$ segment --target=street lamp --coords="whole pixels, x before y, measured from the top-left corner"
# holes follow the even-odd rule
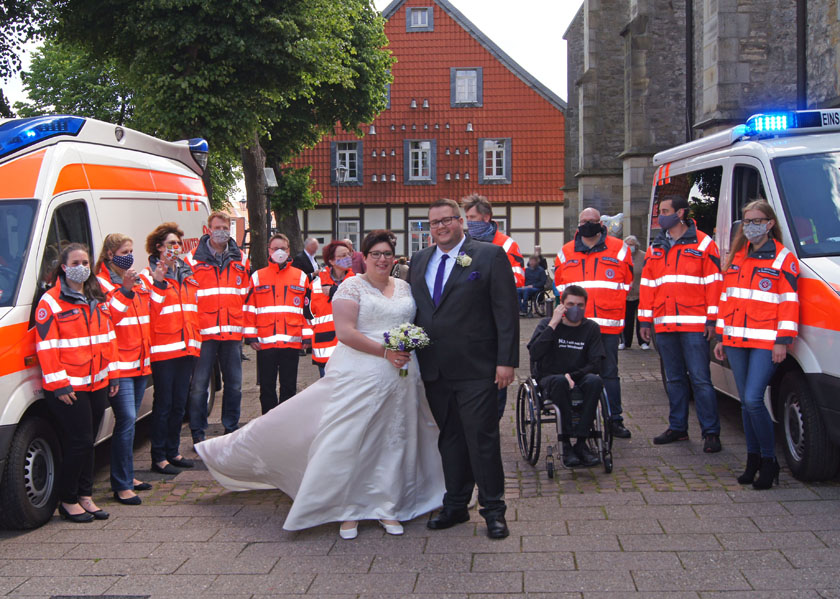
[[[339,238],[339,224],[340,202],[340,195],[339,188],[345,181],[348,169],[344,164],[339,164],[335,169],[336,195],[336,203],[335,218],[334,235],[333,239],[336,240]]]

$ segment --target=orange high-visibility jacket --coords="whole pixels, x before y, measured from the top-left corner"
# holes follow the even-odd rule
[[[508,257],[513,271],[516,287],[524,287],[525,283],[524,260],[521,254],[518,244],[510,237],[497,230],[493,239],[492,243],[503,248]]]
[[[640,300],[638,315],[641,327],[654,326],[656,332],[703,332],[707,324],[712,326],[716,324],[722,281],[719,250],[712,238],[697,229],[693,221],[688,220],[689,227],[682,237],[671,244],[662,230],[647,250],[640,283]]]
[[[106,264],[103,263],[97,278],[109,301],[109,307],[116,334],[118,357],[114,367],[116,379],[149,375],[151,371],[150,364],[150,317],[149,313],[150,291],[144,284],[142,279],[138,278],[128,295],[121,285],[115,285],[112,281],[111,273]]]
[[[721,293],[716,331],[724,345],[747,348],[772,349],[774,344],[791,344],[798,333],[799,305],[797,290],[799,266],[796,256],[777,241],[770,238],[761,248],[748,254],[746,245],[736,254],[724,275],[723,289]]]
[[[244,323],[243,303],[248,290],[250,264],[247,254],[241,251],[232,239],[228,241],[228,248],[219,264],[211,253],[209,246],[209,235],[204,235],[193,252],[186,257],[199,284],[197,299],[201,340],[241,340]]]
[[[311,309],[313,316],[311,323],[313,327],[312,354],[313,363],[326,364],[338,342],[334,326],[332,305],[331,301],[337,287],[331,275],[329,267],[324,267],[312,281],[312,294]],[[353,270],[348,269],[344,279],[354,276]],[[324,288],[330,286],[329,291]]]
[[[159,283],[155,281],[152,274],[157,263],[157,257],[150,257],[150,268],[144,269],[140,274],[150,291],[150,299],[151,363],[186,356],[196,356],[200,354],[201,340],[197,307],[197,292],[200,286],[193,276],[188,265],[178,260],[175,273],[168,272],[163,282]]]
[[[62,289],[65,280],[61,275],[55,285],[43,295],[37,307],[35,320],[37,356],[42,370],[44,388],[58,395],[66,394],[75,391],[95,391],[108,385],[110,380],[117,379],[112,364],[117,361],[116,336],[107,303],[89,302]]]
[[[604,232],[601,239],[591,248],[587,247],[577,232],[574,240],[565,244],[555,259],[555,285],[561,293],[568,285],[576,285],[585,288],[588,295],[585,316],[599,325],[602,334],[618,334],[623,331],[625,320],[626,298],[633,281],[633,271],[632,256],[626,245],[619,239],[611,237]]]
[[[260,344],[260,349],[283,348],[301,348],[306,320],[313,318],[309,307],[312,287],[307,274],[287,262],[283,266],[274,263],[255,272],[252,276],[244,308],[246,317],[245,337]]]

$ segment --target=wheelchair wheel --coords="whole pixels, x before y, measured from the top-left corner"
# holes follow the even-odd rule
[[[596,426],[600,426],[601,430],[601,434],[598,439],[598,448],[604,469],[605,473],[611,473],[613,469],[612,448],[613,438],[610,425],[609,416],[610,412],[607,397],[604,391],[599,398],[598,416]]]
[[[551,293],[547,290],[543,290],[533,298],[533,310],[534,314],[540,317],[546,316],[547,312],[547,307],[551,299]]]
[[[541,415],[535,387],[530,380],[521,385],[517,394],[516,417],[517,440],[522,457],[532,466],[536,465],[539,459],[541,439]]]

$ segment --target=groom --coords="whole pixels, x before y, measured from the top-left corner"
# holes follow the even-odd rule
[[[490,538],[501,539],[510,535],[505,519],[504,476],[500,448],[497,392],[513,381],[519,350],[519,326],[517,297],[512,269],[503,249],[492,244],[472,240],[464,235],[459,205],[451,199],[440,199],[431,204],[429,215],[431,235],[436,245],[422,250],[412,257],[410,275],[412,291],[417,307],[416,324],[425,329],[433,344],[417,352],[421,373],[430,407],[440,429],[439,450],[441,454],[446,488],[442,510],[426,524],[431,530],[444,529],[469,520],[467,507],[475,484]]]

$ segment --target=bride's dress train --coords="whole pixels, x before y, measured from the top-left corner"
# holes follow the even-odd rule
[[[427,404],[416,358],[412,356],[407,377],[400,377],[397,369],[383,358],[358,351],[339,343],[328,363],[326,376],[295,396],[231,434],[200,443],[195,448],[214,477],[226,488],[237,491],[278,488],[295,499],[283,527],[293,531],[329,522],[371,519],[409,520],[441,506],[444,488],[441,460],[437,447],[438,429]],[[333,300],[351,300],[359,304],[358,331],[377,341],[383,340],[382,333],[396,325],[413,320],[415,308],[409,285],[397,278],[393,298],[388,298],[361,277],[350,278],[340,286]]]

